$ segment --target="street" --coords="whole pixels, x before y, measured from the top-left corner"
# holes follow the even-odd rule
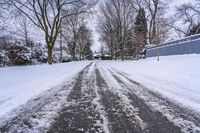
[[[17,115],[6,121],[0,127],[0,132],[37,132],[60,133],[134,133],[167,133],[190,132],[198,132],[198,129],[195,129],[195,126],[200,127],[200,117],[168,100],[155,93],[150,91],[142,85],[130,79],[126,74],[117,71],[111,68],[104,67],[101,63],[97,62],[96,63],[92,63],[83,69],[73,80],[73,81],[64,85],[59,89],[52,90],[48,93],[30,101],[26,106],[22,107]],[[46,112],[54,112],[51,113],[53,121],[45,126],[36,126],[40,124],[36,121],[32,122],[36,118],[44,118]],[[154,106],[159,106],[162,111],[155,109]],[[58,107],[57,104],[61,104]]]

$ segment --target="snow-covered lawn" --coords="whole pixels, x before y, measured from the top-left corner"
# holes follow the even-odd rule
[[[64,82],[68,81],[86,66],[92,62],[86,61],[79,62],[73,62],[60,64],[48,65],[42,65],[30,66],[16,67],[0,68],[0,117],[7,114],[8,113],[12,110],[21,105],[26,103],[30,99],[35,97],[45,91]]]
[[[171,56],[161,57],[161,61],[159,62],[156,61],[156,58],[148,58],[144,60],[134,61],[123,61],[125,62],[120,61],[114,62],[116,61],[109,61],[101,62],[102,66],[106,66],[110,67],[127,74],[129,78],[133,80],[142,84],[151,90],[162,95],[162,96],[167,98],[183,106],[191,109],[196,111],[196,112],[200,113],[200,55],[193,54],[191,55],[185,55]]]

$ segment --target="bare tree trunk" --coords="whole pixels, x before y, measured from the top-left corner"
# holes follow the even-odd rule
[[[117,59],[117,55],[116,48],[114,54],[115,52],[115,62]]]
[[[113,60],[114,55],[114,51],[112,47],[111,49],[111,60]]]
[[[79,60],[82,60],[82,49],[81,52],[79,54]]]
[[[110,45],[111,49],[110,47],[111,60],[113,60],[114,54],[113,41],[113,36],[111,34],[110,39],[110,43],[111,47]],[[112,34],[112,33],[113,32],[109,33]]]
[[[152,31],[151,33],[152,29],[152,21],[151,19],[149,26],[149,36],[148,34],[149,43],[152,44]]]
[[[83,58],[83,47],[84,43],[83,32],[81,35],[80,50],[80,54],[79,52],[80,56],[81,57],[79,57],[81,61]]]
[[[76,51],[75,53],[76,47],[76,42],[73,42],[72,55],[73,61],[76,61]]]
[[[124,55],[124,44],[125,46],[124,41],[123,39],[121,52],[121,58],[123,62],[125,58]]]
[[[52,57],[53,53],[52,55],[53,51],[53,50],[51,46],[48,46],[48,64],[50,64],[51,66],[52,62]]]
[[[60,25],[60,62],[62,63],[63,54],[62,51],[63,50],[62,47],[62,25]]]
[[[72,57],[74,62],[75,61],[76,61],[75,53],[74,51],[72,56],[74,57]]]

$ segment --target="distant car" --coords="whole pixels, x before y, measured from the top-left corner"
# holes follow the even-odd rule
[[[101,60],[101,54],[94,54],[94,59],[97,60]]]

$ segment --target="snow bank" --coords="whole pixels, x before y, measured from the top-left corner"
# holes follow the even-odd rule
[[[122,62],[120,61],[114,62],[116,61],[108,61],[102,62],[102,65],[110,67],[122,72],[127,73],[128,77],[144,85],[151,90],[162,95],[162,96],[172,100],[180,105],[191,109],[200,114],[200,64],[199,59],[200,61],[200,55],[194,54],[190,55],[183,55],[169,56],[161,57],[161,61],[159,62],[156,61],[156,57],[150,58],[144,60],[134,61],[126,61]]]
[[[25,103],[32,98],[51,88],[60,84],[65,81],[65,82],[70,80],[74,75],[80,71],[87,65],[92,62],[87,61],[81,62],[82,61],[78,62],[74,62],[59,64],[49,65],[45,64],[45,65],[30,66],[16,67],[0,68],[0,117],[1,117],[17,107]]]

